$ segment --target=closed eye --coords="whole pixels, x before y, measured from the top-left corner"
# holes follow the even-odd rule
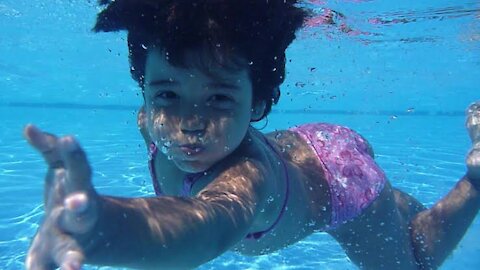
[[[227,102],[232,101],[232,102],[234,101],[233,98],[229,97],[230,96],[219,94],[215,94],[217,95],[214,95],[210,97],[210,101],[217,102]]]

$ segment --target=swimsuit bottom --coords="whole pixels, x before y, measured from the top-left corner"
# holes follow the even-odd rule
[[[375,162],[373,158],[370,154],[370,147],[367,141],[356,132],[348,128],[336,125],[320,123],[302,125],[291,129],[290,130],[299,134],[304,139],[317,155],[320,164],[324,171],[325,179],[329,186],[330,191],[331,209],[331,219],[330,224],[326,226],[324,230],[334,229],[360,215],[362,211],[366,208],[378,197],[386,182],[386,177],[384,173]]]

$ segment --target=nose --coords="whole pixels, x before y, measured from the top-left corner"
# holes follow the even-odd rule
[[[180,122],[180,128],[182,132],[182,133],[190,135],[198,136],[202,136],[204,134],[206,127],[205,121],[204,121],[203,117],[197,114],[193,114],[193,115],[182,118]]]

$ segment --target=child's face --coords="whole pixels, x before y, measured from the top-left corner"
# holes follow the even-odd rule
[[[157,50],[150,50],[147,57],[145,72],[145,84],[144,88],[145,106],[148,119],[148,130],[153,141],[157,143],[158,148],[183,171],[192,173],[204,171],[234,151],[242,141],[247,131],[251,118],[257,116],[252,114],[252,85],[246,68],[238,71],[227,71],[214,64],[210,65],[209,74],[196,68],[185,69],[173,66],[165,59],[165,54]],[[187,56],[187,60],[198,61],[199,54],[192,53]]]

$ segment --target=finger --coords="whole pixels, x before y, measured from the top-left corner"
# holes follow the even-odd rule
[[[78,250],[70,250],[61,256],[61,261],[59,262],[60,268],[62,270],[80,270],[83,262],[84,260],[84,256],[82,252]]]
[[[61,139],[59,145],[63,161],[65,165],[67,176],[66,174],[65,191],[67,195],[74,192],[90,192],[93,188],[91,182],[91,169],[85,153],[74,138],[70,136],[68,136]]]
[[[59,266],[61,270],[77,270],[81,269],[81,267],[84,261],[85,257],[82,250],[77,243],[76,240],[69,236],[64,234],[59,234],[56,242],[56,246],[52,249],[53,257],[55,264]]]
[[[88,194],[85,192],[76,192],[67,196],[67,197],[64,201],[64,210],[61,217],[59,226],[65,231],[74,234],[83,234],[87,233],[92,230],[96,223],[98,215],[98,211],[97,202],[93,196]]]
[[[50,178],[45,182],[51,182],[51,187],[44,190],[45,200],[45,213],[48,215],[49,212],[57,206],[62,206],[65,196],[66,196],[64,187],[66,182],[66,173],[65,169],[61,168],[54,170],[49,170],[47,174],[47,178]]]
[[[53,184],[56,177],[57,169],[63,167],[63,163],[61,159],[60,153],[57,146],[58,140],[56,136],[43,132],[39,129],[33,125],[29,124],[24,129],[24,135],[27,140],[35,149],[41,153],[46,162],[49,166],[45,180],[44,195],[44,201],[46,213],[50,209],[52,205],[49,201],[49,198],[54,191],[52,189]]]
[[[78,234],[84,233],[90,230],[96,222],[97,218],[97,205],[96,194],[91,183],[91,170],[85,153],[73,137],[70,136],[60,139],[60,147],[66,170],[66,180],[63,188],[66,196],[63,202],[64,210],[60,224],[61,228],[68,232]]]
[[[40,152],[49,166],[49,167],[54,168],[62,167],[61,157],[57,147],[57,143],[58,141],[57,137],[51,134],[42,131],[33,125],[29,124],[24,129],[24,135],[27,140],[36,150]]]
[[[41,226],[39,230],[36,234],[28,251],[25,262],[25,268],[28,270],[52,270],[56,268],[48,253],[50,251],[49,242],[46,238],[45,229]]]
[[[467,130],[468,128],[469,135],[473,143],[480,141],[480,101],[471,104],[467,109],[466,113],[467,115],[466,124]]]

